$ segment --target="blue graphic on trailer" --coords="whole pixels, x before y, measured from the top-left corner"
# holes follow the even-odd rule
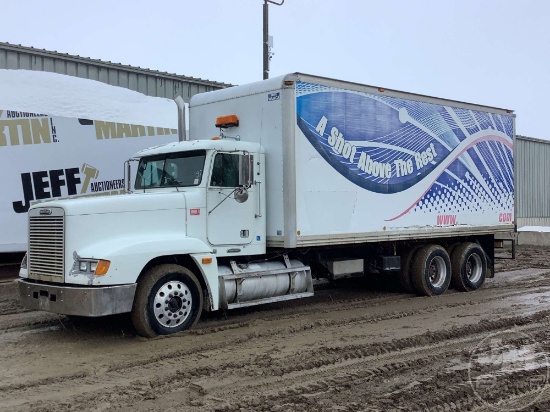
[[[402,213],[387,220],[394,220],[409,212],[457,213],[490,210],[513,210],[514,187],[513,182],[513,117],[509,116],[346,90],[302,82],[297,82],[296,89],[298,126],[312,145],[329,164],[343,176],[358,186],[375,193],[388,194],[399,193],[421,185],[424,193]]]

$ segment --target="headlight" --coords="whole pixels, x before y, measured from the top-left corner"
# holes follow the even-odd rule
[[[26,252],[22,260],[21,265],[20,264],[21,269],[27,269],[28,267],[27,257],[27,253]]]
[[[76,259],[71,272],[72,275],[81,274],[92,274],[98,276],[104,275],[108,272],[110,265],[110,261],[106,260],[90,259],[85,259],[79,258]]]

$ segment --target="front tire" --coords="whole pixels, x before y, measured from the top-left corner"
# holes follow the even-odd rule
[[[132,322],[139,335],[146,337],[154,337],[158,335],[165,335],[179,332],[190,328],[196,324],[202,311],[203,303],[203,295],[201,286],[194,274],[185,267],[173,264],[163,264],[150,269],[138,284],[132,310]]]
[[[455,248],[451,256],[452,264],[452,284],[455,289],[465,292],[475,290],[482,286],[485,280],[487,269],[487,261],[484,250],[476,243],[467,242],[460,245]]]
[[[416,291],[419,295],[430,296],[443,294],[448,289],[451,279],[451,267],[449,255],[445,249],[438,245],[426,245],[417,252],[414,257],[412,267],[412,275],[413,285]]]

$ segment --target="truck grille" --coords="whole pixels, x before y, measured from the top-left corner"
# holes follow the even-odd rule
[[[39,208],[29,210],[29,253],[28,257],[29,267],[29,278],[55,282],[63,282],[64,276],[64,211],[60,208]]]

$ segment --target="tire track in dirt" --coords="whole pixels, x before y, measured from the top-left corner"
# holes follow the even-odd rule
[[[232,411],[251,408],[255,410],[271,410],[282,398],[291,404],[293,410],[325,410],[319,402],[324,396],[332,402],[337,399],[340,392],[346,392],[345,399],[351,398],[360,400],[359,404],[344,407],[338,406],[338,410],[432,410],[436,411],[459,410],[469,410],[474,405],[482,403],[473,392],[468,381],[468,376],[464,373],[437,373],[434,377],[422,380],[415,385],[407,387],[399,397],[399,392],[389,393],[383,393],[379,396],[370,392],[365,396],[369,401],[363,400],[357,394],[356,388],[380,381],[384,381],[384,386],[388,387],[388,380],[407,372],[406,369],[412,369],[416,373],[422,368],[429,366],[443,354],[438,352],[437,356],[433,356],[417,359],[411,362],[406,361],[388,364],[374,369],[363,369],[359,372],[352,372],[345,374],[336,374],[336,377],[323,379],[317,375],[315,381],[293,386],[289,389],[276,392],[268,396],[263,396],[258,400],[250,396],[243,402],[227,405],[223,408],[214,408],[221,411]],[[510,374],[509,379],[518,382],[540,374],[539,370]],[[510,396],[509,391],[511,385],[497,394],[505,400]],[[316,397],[316,404],[312,406],[310,396]],[[410,389],[417,387],[422,388],[415,392]],[[258,408],[258,405],[268,405],[264,408]],[[516,390],[514,397],[522,392]],[[399,408],[391,409],[395,405],[399,405]],[[418,403],[416,399],[424,399]],[[360,404],[364,408],[356,408]]]
[[[245,366],[258,366],[263,372],[263,376],[274,377],[288,375],[298,371],[302,375],[322,368],[333,367],[338,363],[355,361],[370,357],[378,357],[382,355],[391,360],[391,355],[412,348],[428,348],[432,351],[437,347],[445,348],[447,342],[454,339],[509,327],[513,325],[522,326],[548,318],[550,311],[544,311],[527,317],[514,317],[487,322],[447,331],[431,332],[405,339],[392,341],[386,344],[335,346],[328,345],[318,349],[319,359],[309,362],[302,360],[306,354],[300,351],[292,353],[283,363],[267,364],[259,358],[253,359],[246,364],[239,362],[231,362],[219,364],[214,367],[196,368],[183,372],[179,370],[172,374],[166,374],[163,378],[154,380],[156,384],[150,385],[156,398],[176,387],[189,385],[192,381],[207,377],[220,370],[233,375]],[[363,377],[353,374],[354,380],[374,377],[382,378],[382,375],[409,368],[417,368],[422,365],[430,364],[439,354],[410,361],[401,361],[387,364],[378,369],[366,369]],[[40,380],[25,388],[23,385],[9,386],[0,386],[0,392],[4,393],[16,390],[21,394],[21,389],[30,389],[40,385],[47,386],[64,382],[77,387],[82,386],[81,380],[91,380],[91,374],[75,374],[49,381]],[[119,382],[120,377],[127,375],[128,371],[117,368],[107,368],[96,381],[101,381],[104,388],[111,388],[110,383]],[[274,396],[279,399],[281,395],[304,395],[310,389],[319,390],[319,384],[308,384],[302,387],[294,387],[288,392],[278,393]],[[238,408],[255,408],[258,399],[253,399],[248,403],[240,402]],[[148,376],[155,376],[155,371],[164,368],[156,361],[154,370],[148,372],[142,369],[141,373]],[[80,394],[81,402],[87,404],[95,399],[96,395],[92,393],[88,397],[84,394]],[[152,396],[150,391],[145,390],[138,384],[139,391],[146,398]],[[121,391],[127,393],[129,388],[115,386],[115,392]],[[208,351],[197,351],[198,358],[208,356]],[[347,382],[349,379],[343,379],[341,374],[339,382]],[[334,382],[320,384],[334,386]],[[272,399],[265,398],[262,402]],[[301,360],[297,364],[296,359]]]
[[[440,311],[444,308],[456,308],[480,303],[472,300],[467,301],[408,311],[391,312],[380,316],[366,315],[333,319],[322,319],[311,322],[303,321],[296,325],[273,328],[269,328],[262,331],[249,332],[244,335],[232,338],[232,344],[238,345],[257,340],[264,340],[279,336],[290,338],[294,335],[301,334],[310,330],[360,324],[376,324],[384,321],[428,314]],[[226,342],[221,342],[198,346],[194,348],[188,348],[169,351],[156,356],[150,357],[146,360],[140,359],[114,364],[109,367],[109,371],[118,371],[138,367],[142,367],[148,364],[156,364],[167,359],[176,359],[198,354],[222,349],[226,346]],[[245,328],[250,329],[254,324],[246,321],[238,323],[197,329],[177,334],[156,338],[156,340],[175,339],[188,335],[206,336],[228,331],[238,331]],[[484,304],[493,301],[506,300],[517,292],[482,300]],[[280,316],[279,320],[287,319]],[[329,311],[333,313],[340,310]],[[466,297],[466,293],[460,295]]]

